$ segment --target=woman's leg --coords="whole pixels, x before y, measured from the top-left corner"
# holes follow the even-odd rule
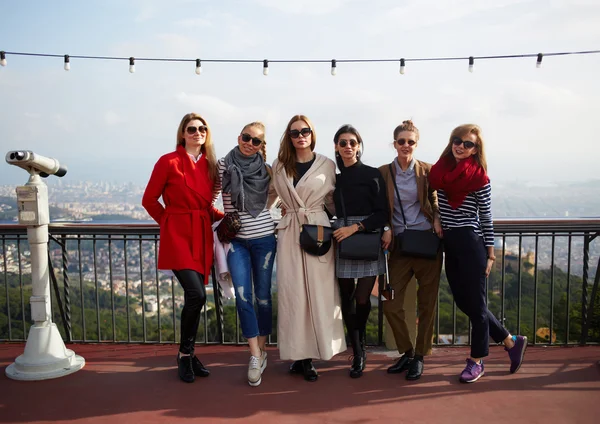
[[[252,264],[252,269],[255,298],[256,296],[258,325],[259,333],[257,343],[260,350],[264,350],[268,336],[272,333],[272,303],[271,292],[273,268],[276,252],[276,240],[274,234],[250,241]]]
[[[187,269],[181,270],[172,270],[184,290],[184,305],[181,316],[181,329],[180,352],[183,355],[192,355],[194,352],[195,340],[200,318],[201,311],[206,301],[206,297],[204,281],[204,276],[196,271]]]
[[[207,377],[210,373],[194,355],[195,339],[198,328],[201,311],[206,301],[206,296],[204,282],[204,276],[196,271],[188,269],[182,270],[173,270],[173,272],[180,283],[184,290],[184,305],[181,316],[181,332],[179,353],[177,359],[180,379],[186,382],[193,382],[196,376]]]

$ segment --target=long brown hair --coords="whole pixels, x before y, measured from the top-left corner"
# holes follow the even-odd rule
[[[290,134],[289,134],[292,124],[298,121],[304,121],[312,131],[311,136],[311,143],[310,148],[313,152],[316,144],[316,133],[313,125],[309,118],[304,115],[295,115],[290,120],[282,136],[278,154],[279,166],[284,168],[287,176],[296,176],[296,154]]]
[[[201,148],[201,152],[205,155],[208,162],[209,174],[212,181],[216,181],[218,175],[216,155],[212,140],[210,127],[202,116],[193,112],[185,115],[182,119],[177,130],[176,145],[185,147],[185,139],[183,134],[188,123],[193,120],[199,120],[207,127],[205,141]]]
[[[264,123],[259,121],[255,121],[248,124],[243,127],[242,132],[249,128],[253,127],[263,132],[263,138],[260,150],[260,152],[264,160],[265,164],[268,173],[272,178],[272,172],[271,167],[267,164],[266,141],[266,132],[265,134],[266,129]]]
[[[482,131],[480,127],[474,124],[465,124],[455,128],[452,132],[448,143],[440,157],[441,159],[447,156],[453,156],[452,150],[453,138],[457,136],[461,138],[468,134],[474,134],[476,137],[476,143],[477,152],[473,156],[476,162],[487,172],[487,163],[485,154],[483,137],[481,136]]]

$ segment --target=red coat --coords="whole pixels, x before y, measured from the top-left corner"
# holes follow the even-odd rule
[[[213,263],[213,235],[211,223],[222,218],[224,214],[213,207],[213,192],[214,182],[209,178],[208,163],[204,154],[195,164],[182,146],[178,146],[176,151],[162,156],[156,164],[143,196],[142,204],[149,214],[160,226],[160,242],[158,256],[158,268],[171,270],[192,269],[204,275],[206,285],[208,282],[208,275]],[[158,200],[162,196],[166,209]]]

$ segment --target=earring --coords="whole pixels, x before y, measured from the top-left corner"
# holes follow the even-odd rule
[[[356,156],[358,160],[361,156],[361,151],[359,150],[356,155]]]
[[[336,157],[340,157],[340,155],[339,151],[336,151],[335,154]]]

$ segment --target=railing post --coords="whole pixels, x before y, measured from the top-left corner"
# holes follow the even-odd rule
[[[214,265],[211,268],[212,281],[213,285],[213,291],[215,302],[216,315],[217,325],[217,330],[218,342],[223,345],[224,341],[224,314],[222,298],[222,290],[220,285],[217,280],[216,273]]]
[[[582,327],[580,343],[581,345],[585,345],[587,342],[588,327],[587,318],[587,288],[588,282],[589,258],[589,254],[590,236],[585,234],[584,238],[583,265],[582,288],[582,296],[581,319],[581,325]]]
[[[64,293],[65,307],[65,326],[67,342],[72,342],[72,330],[71,313],[70,290],[70,283],[68,273],[68,259],[66,242],[67,240],[66,235],[62,234],[61,239],[62,261],[63,273]]]

